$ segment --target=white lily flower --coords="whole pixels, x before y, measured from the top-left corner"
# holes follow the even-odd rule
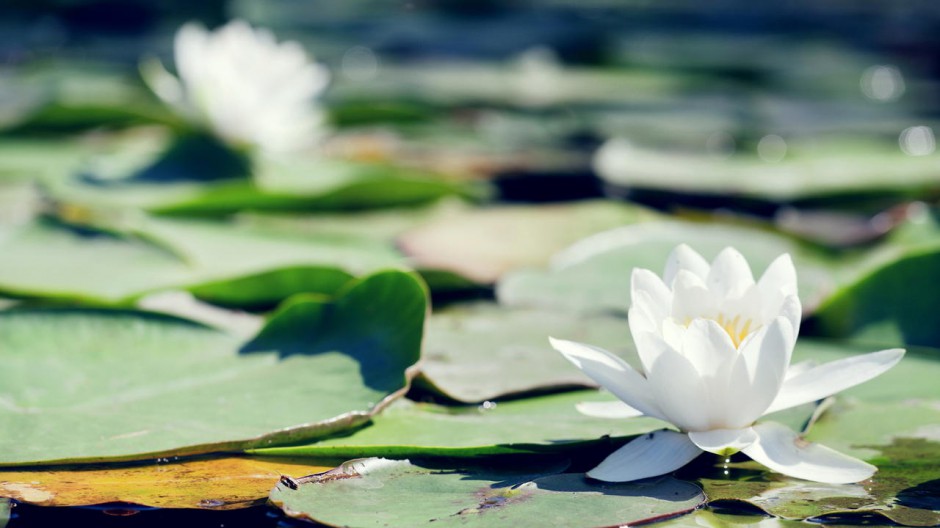
[[[806,440],[784,426],[773,422],[756,423],[763,415],[818,400],[871,379],[890,369],[902,358],[904,350],[893,349],[847,358],[820,365],[800,364],[789,367],[801,320],[801,305],[797,295],[796,271],[788,254],[780,255],[756,282],[744,257],[731,247],[723,250],[711,264],[687,245],[679,245],[670,255],[662,279],[648,269],[634,269],[632,276],[629,323],[642,365],[642,373],[608,352],[590,345],[550,338],[551,345],[596,382],[622,400],[624,404],[581,406],[582,412],[605,417],[649,416],[669,422],[680,431],[664,430],[645,435],[616,450],[587,476],[605,481],[622,482],[665,474],[681,467],[705,451],[726,456],[740,451],[772,470],[794,477],[826,483],[854,483],[873,476],[876,467]]]
[[[169,73],[158,60],[146,61],[141,68],[142,76],[154,93],[185,118],[209,129],[223,140],[235,146],[255,146],[267,151],[278,152],[294,150],[313,144],[323,135],[325,116],[315,101],[327,85],[329,74],[325,67],[310,60],[299,43],[292,41],[278,43],[270,32],[264,29],[254,29],[243,21],[235,20],[212,32],[195,23],[188,23],[177,31],[174,42],[175,62],[178,78]]]

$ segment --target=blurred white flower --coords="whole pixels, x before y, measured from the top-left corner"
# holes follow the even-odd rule
[[[632,276],[629,323],[642,365],[642,374],[616,356],[590,345],[550,338],[552,346],[594,380],[627,404],[581,406],[582,412],[607,417],[645,415],[668,421],[680,431],[663,430],[639,437],[613,453],[587,475],[600,480],[622,482],[660,475],[680,468],[705,451],[727,456],[740,451],[772,470],[798,478],[829,483],[859,482],[873,475],[876,467],[806,440],[784,426],[773,422],[755,423],[763,415],[821,399],[878,376],[896,364],[905,353],[900,348],[851,357],[816,366],[801,364],[789,366],[801,319],[801,306],[797,294],[796,272],[789,255],[778,256],[756,283],[744,256],[730,247],[721,252],[711,264],[686,245],[679,245],[670,255],[662,279],[648,269],[634,269]]]
[[[174,42],[175,62],[178,77],[171,75],[156,58],[142,64],[141,73],[153,92],[185,118],[209,129],[223,140],[237,147],[251,146],[274,152],[296,150],[313,144],[323,135],[325,116],[316,100],[328,84],[329,74],[325,67],[311,60],[297,42],[289,41],[278,43],[270,31],[263,29],[254,29],[243,21],[235,20],[212,32],[195,23],[188,23],[178,30]]]

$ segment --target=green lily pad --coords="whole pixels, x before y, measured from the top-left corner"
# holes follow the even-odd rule
[[[495,526],[540,527],[548,525],[577,527],[618,526],[651,521],[692,511],[704,502],[704,494],[693,484],[669,478],[633,484],[612,484],[589,481],[581,474],[560,474],[550,471],[527,473],[503,469],[468,469],[446,470],[424,467],[405,461],[391,461],[383,459],[366,459],[347,463],[333,471],[290,483],[298,489],[293,489],[283,481],[271,492],[270,500],[288,515],[333,526],[365,527],[396,526]]]
[[[506,272],[516,268],[546,265],[554,253],[584,237],[604,230],[657,217],[654,213],[644,208],[607,201],[592,201],[580,203],[560,205],[503,207],[457,212],[439,217],[431,222],[408,231],[399,238],[400,248],[422,268],[448,270],[482,283],[492,283]]]
[[[409,457],[424,456],[474,457],[486,455],[569,452],[585,449],[592,453],[608,453],[626,441],[627,437],[663,428],[666,424],[658,420],[646,417],[622,420],[615,420],[586,416],[575,409],[578,403],[592,401],[617,401],[613,396],[595,391],[577,391],[562,394],[502,402],[488,402],[480,406],[450,407],[401,400],[373,419],[373,424],[348,436],[326,439],[315,444],[252,450],[254,454],[269,456],[306,456],[348,458],[368,456]]]
[[[777,257],[786,252],[792,256],[799,275],[799,293],[805,310],[811,310],[835,288],[835,280],[831,265],[819,252],[794,240],[770,231],[736,225],[682,221],[657,221],[627,226],[597,234],[580,241],[555,256],[550,270],[522,270],[505,275],[496,286],[500,304],[519,307],[534,306],[584,313],[611,312],[625,314],[630,304],[630,284],[631,270],[636,267],[651,269],[660,273],[672,248],[682,243],[688,243],[710,260],[724,247],[732,246],[741,251],[750,263],[756,277]]]
[[[777,143],[763,150],[758,144],[758,152],[766,152],[767,161],[756,155],[738,154],[724,159],[704,153],[681,153],[648,149],[622,142],[608,143],[599,153],[595,161],[599,175],[607,182],[628,188],[651,189],[659,191],[719,195],[732,199],[736,197],[751,198],[780,202],[823,198],[842,199],[852,196],[897,200],[907,197],[930,196],[940,191],[936,176],[936,156],[911,156],[903,152],[896,142],[849,141],[845,140],[822,142],[815,136],[812,142],[795,140],[786,142],[777,135]]]
[[[84,178],[61,183],[51,189],[53,196],[66,203],[88,207],[139,208],[155,213],[197,215],[222,215],[245,211],[329,211],[423,204],[446,196],[480,198],[488,193],[479,185],[448,181],[445,177],[422,170],[377,163],[358,162],[323,158],[297,158],[279,159],[255,157],[251,171],[253,178],[235,178],[245,171],[236,155],[225,155],[214,142],[179,143],[163,152],[154,153],[152,147],[134,155],[118,153],[113,163],[130,175],[114,175],[115,168],[99,175],[94,169]],[[219,163],[224,163],[227,168],[219,169]],[[207,172],[214,177],[205,178]]]
[[[812,331],[821,335],[853,339],[858,341],[883,344],[898,343],[925,346],[940,347],[940,328],[929,314],[938,313],[940,302],[933,292],[918,289],[917,285],[936,284],[940,277],[940,245],[935,244],[908,249],[888,247],[874,258],[872,264],[860,274],[857,279],[841,288],[819,308],[812,323]]]
[[[250,342],[245,343],[229,335],[187,321],[138,312],[71,310],[11,310],[0,313],[0,347],[4,352],[4,368],[0,374],[0,417],[9,432],[0,439],[0,465],[19,465],[141,459],[256,447],[312,439],[354,428],[406,390],[418,356],[426,306],[426,291],[414,276],[390,270],[352,283],[332,301],[300,298],[286,304]]]
[[[201,292],[209,299],[218,299],[227,304],[263,304],[282,299],[275,296],[306,292],[331,293],[348,274],[358,274],[401,264],[402,260],[394,250],[376,242],[346,237],[307,237],[245,227],[223,222],[206,222],[135,217],[100,224],[114,229],[105,230],[73,226],[49,220],[0,230],[0,243],[5,257],[0,264],[0,291],[10,296],[77,299],[103,303],[127,302],[145,293],[161,289],[206,286]],[[233,287],[246,287],[236,292]]]
[[[433,314],[427,328],[421,374],[417,382],[451,399],[467,403],[481,402],[527,392],[553,390],[574,387],[596,387],[591,381],[548,345],[548,335],[592,344],[606,349],[637,365],[635,350],[626,319],[605,315],[581,317],[551,311],[507,308],[493,303],[480,302],[455,306]]]

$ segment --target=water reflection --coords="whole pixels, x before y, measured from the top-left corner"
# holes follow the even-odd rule
[[[926,126],[913,126],[902,131],[899,138],[899,143],[903,152],[911,156],[925,156],[933,153],[935,149],[935,137],[931,128]]]

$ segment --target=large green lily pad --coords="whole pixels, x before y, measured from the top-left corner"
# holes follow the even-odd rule
[[[935,244],[908,249],[888,247],[876,254],[870,266],[854,281],[841,288],[823,304],[815,315],[813,330],[822,335],[837,337],[850,337],[859,341],[884,344],[897,343],[925,346],[940,347],[940,328],[931,316],[940,310],[940,298],[932,292],[921,289],[919,285],[936,284],[940,278],[940,244]]]
[[[563,473],[543,469],[528,473],[503,469],[436,469],[401,461],[366,459],[347,463],[333,471],[296,482],[281,482],[271,493],[270,500],[288,515],[333,526],[363,527],[400,526],[508,526],[526,527],[561,526],[582,527],[619,526],[650,521],[692,511],[704,502],[704,496],[696,485],[667,477],[647,482],[628,484],[610,484],[587,481],[583,474]]]
[[[307,292],[330,293],[348,273],[358,274],[401,264],[401,259],[394,250],[382,244],[355,238],[288,235],[261,228],[240,227],[236,224],[135,217],[113,223],[118,230],[77,227],[49,220],[0,230],[0,243],[5,257],[0,264],[0,291],[12,296],[79,299],[103,303],[127,302],[147,292],[167,288],[193,287],[210,299],[219,299],[230,304],[247,305],[277,301],[287,294]],[[246,282],[252,283],[236,293],[235,286],[244,286]]]
[[[373,419],[373,424],[347,436],[328,439],[309,445],[252,450],[257,455],[334,457],[347,458],[367,456],[409,457],[420,456],[471,456],[530,453],[555,453],[583,448],[600,453],[609,452],[624,442],[626,437],[645,433],[666,426],[663,422],[650,418],[641,418],[614,420],[587,416],[577,411],[576,406],[582,402],[615,402],[615,397],[596,391],[577,391],[561,394],[503,402],[488,402],[480,406],[452,407],[406,401],[398,402]]]
[[[606,201],[591,201],[582,203],[559,205],[502,207],[471,211],[455,212],[408,231],[399,238],[400,248],[421,267],[448,270],[483,283],[494,282],[507,271],[522,267],[544,266],[554,253],[586,236],[612,228],[657,217],[654,213],[644,208]]]
[[[245,343],[226,334],[182,320],[137,312],[72,310],[13,310],[0,313],[0,347],[4,352],[4,368],[0,374],[0,417],[7,432],[0,440],[0,464],[15,465],[84,461],[123,460],[241,449],[322,437],[359,425],[405,390],[419,356],[427,293],[419,281],[409,274],[389,271],[353,282],[332,301],[299,298],[285,305],[251,342]]]
[[[368,456],[381,456],[398,458],[422,456],[468,457],[511,454],[544,454],[567,453],[598,463],[605,456],[634,436],[667,427],[664,422],[646,417],[623,419],[599,418],[585,415],[578,411],[578,404],[589,402],[617,402],[616,398],[605,392],[583,390],[545,396],[500,402],[486,402],[478,406],[452,407],[402,400],[372,419],[372,424],[348,436],[324,439],[313,444],[252,450],[253,454],[279,456],[303,456],[349,458]],[[772,419],[796,428],[801,427],[814,410],[814,406],[806,405],[792,410],[776,413]]]
[[[635,364],[635,350],[626,319],[603,314],[586,317],[535,309],[514,309],[487,302],[479,302],[455,306],[433,314],[428,324],[424,347],[424,357],[419,382],[451,399],[468,403],[481,402],[526,392],[553,390],[574,387],[593,387],[592,382],[549,346],[548,336],[590,343],[616,353]]]
[[[151,149],[134,155],[116,154],[115,168],[99,175],[93,170],[83,178],[60,183],[52,188],[53,195],[63,202],[87,207],[138,208],[153,212],[171,214],[223,215],[244,211],[330,211],[426,203],[445,196],[480,197],[488,193],[482,186],[449,181],[446,177],[426,171],[380,163],[371,163],[322,158],[290,158],[278,159],[258,157],[252,160],[251,178],[244,172],[247,167],[240,167],[236,156],[227,155],[214,142],[204,142],[194,145],[187,143],[173,145],[155,156]],[[219,162],[232,167],[219,174]],[[115,176],[121,169],[129,174]]]
[[[709,260],[725,247],[732,246],[741,251],[748,260],[756,277],[781,253],[791,253],[799,275],[799,292],[805,310],[810,310],[836,288],[830,263],[819,252],[792,239],[767,230],[736,225],[682,221],[657,221],[627,226],[597,234],[578,242],[555,256],[550,270],[522,270],[505,275],[496,286],[499,303],[511,306],[536,306],[575,312],[612,312],[625,314],[630,304],[630,284],[631,270],[636,267],[651,269],[659,275],[673,247],[687,242]]]
[[[781,148],[775,146],[782,140],[778,135],[771,146],[758,149],[769,161],[753,154],[738,154],[726,159],[703,153],[681,153],[649,149],[620,142],[608,143],[598,154],[596,165],[599,174],[605,181],[629,188],[652,189],[669,192],[713,194],[731,198],[736,197],[755,198],[778,202],[824,197],[835,198],[857,195],[867,195],[884,199],[890,194],[896,200],[906,197],[929,196],[939,191],[935,156],[911,156],[904,153],[896,142],[850,141],[821,141],[815,136],[812,141],[791,141]]]

